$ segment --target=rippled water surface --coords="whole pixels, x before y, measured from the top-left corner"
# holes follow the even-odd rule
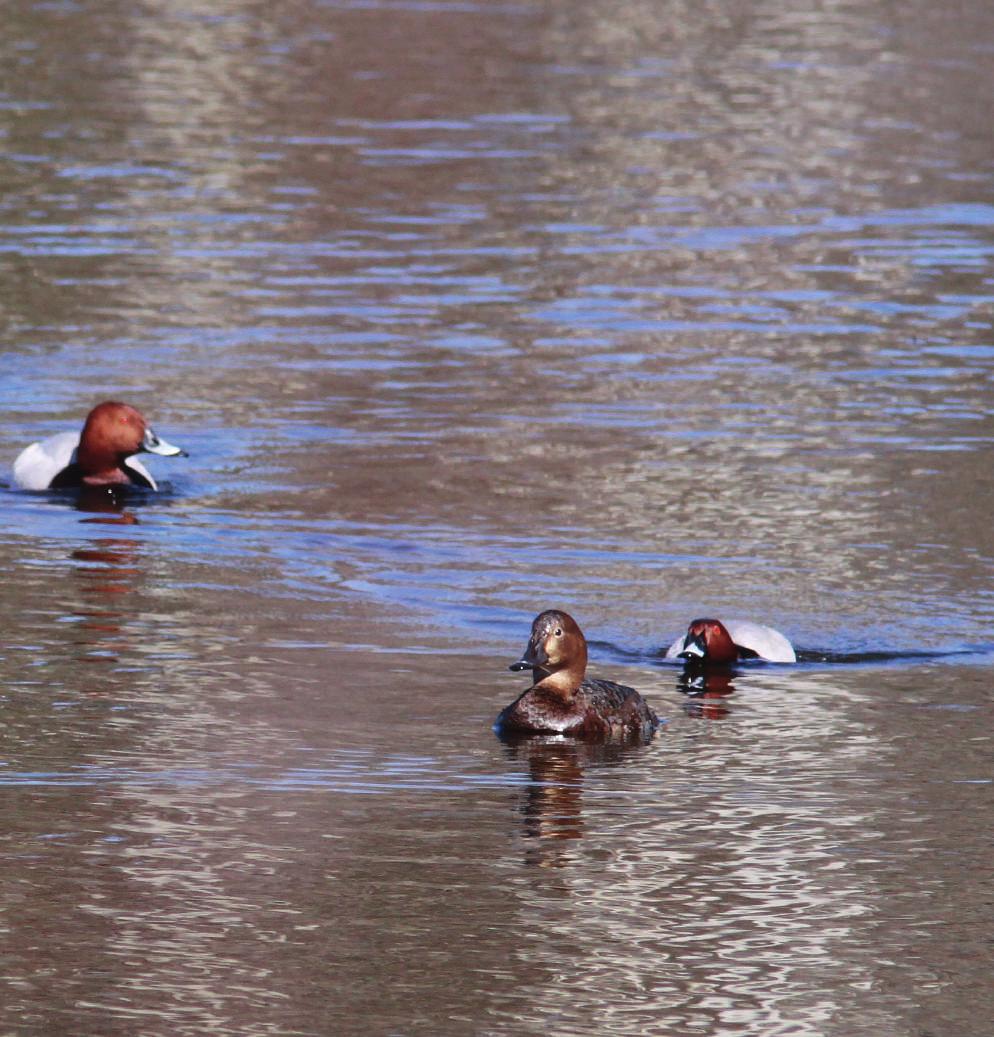
[[[26,443],[75,426],[99,399],[126,398],[192,456],[150,462],[165,492],[119,502],[2,490],[4,610],[0,655],[2,866],[0,1001],[3,1032],[144,1035],[735,1035],[986,1037],[990,1031],[992,753],[994,336],[994,14],[987,3],[497,2],[82,3],[14,3],[0,38],[0,447],[8,464]],[[498,741],[489,725],[525,682],[509,672],[536,612],[567,607],[591,638],[592,672],[638,686],[666,722],[648,746]],[[709,612],[773,623],[802,650],[798,666],[752,666],[698,689],[659,656],[691,618]]]

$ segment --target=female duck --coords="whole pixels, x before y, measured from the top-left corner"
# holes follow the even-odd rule
[[[745,659],[759,659],[772,662],[796,662],[795,650],[786,637],[772,628],[747,621],[729,621],[725,623],[713,618],[700,618],[690,622],[687,634],[677,638],[666,652],[666,658],[678,658],[697,664],[726,664]]]
[[[138,486],[156,490],[158,485],[145,467],[133,457],[137,453],[146,452],[167,456],[187,456],[186,452],[158,438],[137,409],[119,402],[107,401],[95,406],[87,417],[81,433],[68,432],[55,435],[25,448],[15,460],[13,470],[15,484],[23,489],[34,490],[57,489],[85,486]]]
[[[586,679],[587,645],[583,634],[573,618],[563,611],[550,610],[542,613],[534,620],[529,642],[521,660],[509,666],[512,672],[531,668],[534,684],[499,714],[495,726],[499,733],[554,733],[589,738],[623,735],[648,737],[658,724],[658,718],[634,688],[602,680]]]

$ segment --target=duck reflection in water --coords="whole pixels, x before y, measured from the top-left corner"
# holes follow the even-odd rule
[[[78,634],[75,643],[80,650],[80,660],[88,664],[115,664],[129,645],[127,630],[130,611],[123,603],[126,596],[133,592],[142,573],[140,559],[142,544],[138,539],[116,536],[94,540],[70,552],[75,564],[73,574],[80,589],[82,601],[74,610]],[[138,517],[125,508],[126,501],[135,499],[125,487],[105,485],[84,485],[77,490],[74,503],[77,510],[86,513],[83,523],[128,526],[138,525]]]
[[[138,523],[137,516],[126,510],[126,503],[129,497],[127,491],[115,486],[84,486],[75,491],[74,505],[77,510],[93,516],[80,520],[85,523],[98,523],[116,525],[133,525]]]
[[[730,714],[729,699],[735,692],[734,678],[736,674],[729,666],[713,665],[706,668],[694,663],[688,663],[678,679],[677,688],[686,698],[683,711],[689,716],[703,719],[716,720],[723,719]]]
[[[122,600],[135,590],[136,582],[142,572],[140,564],[140,542],[133,540],[116,538],[96,541],[72,551],[71,557],[76,563],[74,574],[80,587],[83,601],[74,609],[79,635],[74,643],[81,649],[80,660],[87,663],[117,663],[121,652],[129,646],[127,631],[129,610]]]
[[[589,768],[609,767],[644,749],[646,742],[642,740],[584,741],[560,735],[531,735],[505,731],[500,736],[510,758],[527,762],[529,779],[521,798],[522,834],[526,842],[525,863],[534,867],[555,868],[566,866],[571,860],[570,843],[583,837],[585,826],[583,799],[585,773]]]

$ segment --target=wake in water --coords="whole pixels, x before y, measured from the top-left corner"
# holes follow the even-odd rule
[[[969,657],[994,661],[994,644],[975,644],[947,650],[866,650],[848,651],[813,649],[796,649],[797,663],[773,663],[762,660],[749,660],[707,668],[729,672],[741,672],[759,667],[781,669],[822,665],[865,666],[910,665],[926,662],[962,661]],[[688,664],[685,660],[666,657],[666,649],[635,650],[622,647],[610,642],[590,640],[589,645],[602,656],[612,656],[616,661],[647,665],[662,665],[689,669],[700,668],[698,664]]]

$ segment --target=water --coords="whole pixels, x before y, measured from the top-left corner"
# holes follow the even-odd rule
[[[985,1035],[989,1028],[991,750],[994,169],[988,144],[994,17],[986,5],[801,4],[350,2],[207,5],[29,3],[10,13],[0,45],[1,450],[10,461],[25,443],[75,425],[100,398],[126,398],[192,457],[149,463],[167,491],[122,506],[4,490],[2,683],[3,1029],[20,1034],[544,1034]],[[502,745],[489,726],[524,683],[509,672],[537,611],[568,607],[592,639],[593,672],[639,686],[666,722],[650,746]],[[798,667],[752,666],[700,694],[658,657],[692,616],[746,616],[784,629],[803,653]]]

